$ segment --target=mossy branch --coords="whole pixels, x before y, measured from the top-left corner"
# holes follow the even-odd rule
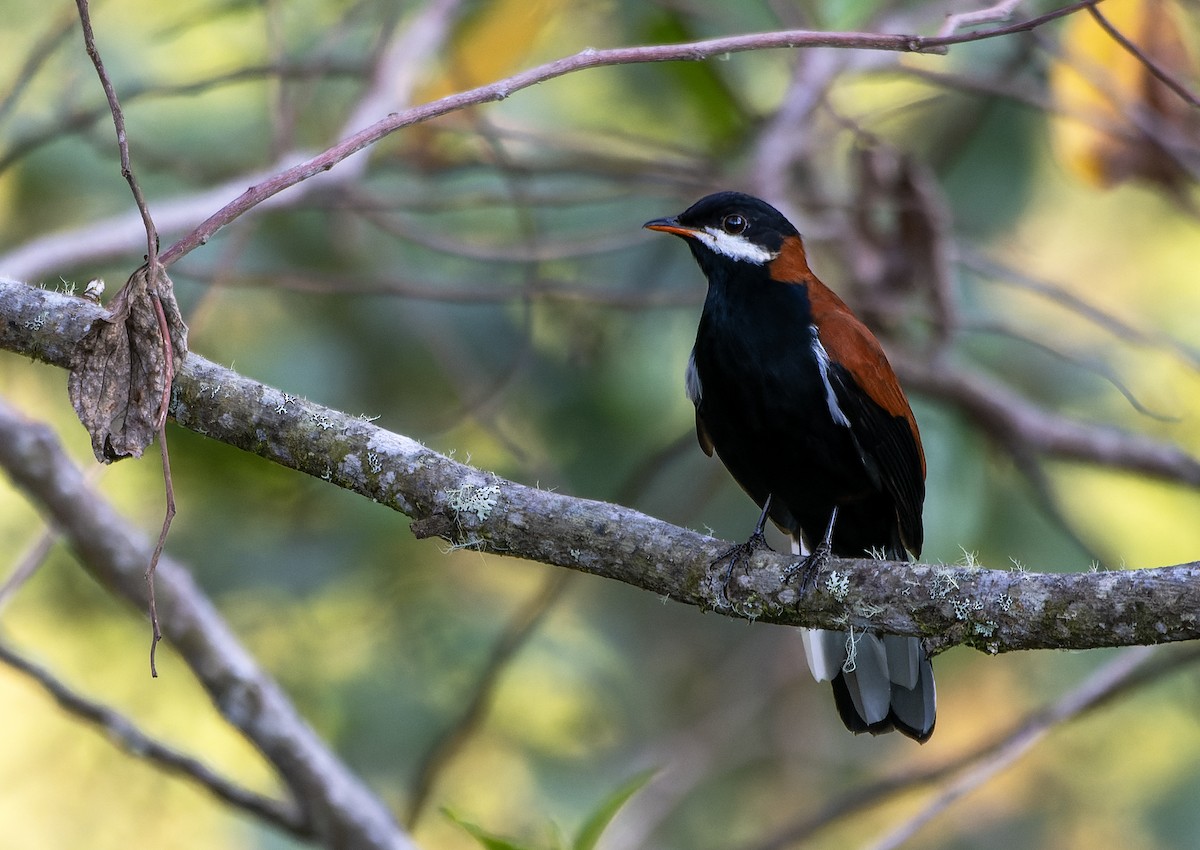
[[[411,517],[417,537],[439,537],[459,546],[565,567],[622,581],[678,602],[773,623],[833,628],[851,626],[926,637],[934,651],[962,643],[993,653],[1024,649],[1077,649],[1167,642],[1200,638],[1200,564],[1108,572],[1056,573],[831,558],[815,587],[800,600],[794,586],[780,581],[793,557],[768,551],[754,556],[746,573],[735,573],[727,602],[721,592],[723,565],[713,563],[729,544],[617,505],[564,495],[516,483],[451,459],[407,437],[265,385],[192,354],[175,381],[171,413],[178,425],[360,494]],[[12,282],[0,282],[0,346],[62,367],[68,363],[74,344],[103,311],[89,301]]]

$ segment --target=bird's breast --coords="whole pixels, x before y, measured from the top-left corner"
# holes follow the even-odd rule
[[[746,293],[710,292],[697,334],[689,393],[695,402],[698,393],[700,413],[710,430],[718,451],[731,441],[756,440],[765,447],[777,441],[803,441],[805,430],[825,431],[837,424],[831,412],[834,399],[811,315],[802,287],[761,281],[761,291]]]

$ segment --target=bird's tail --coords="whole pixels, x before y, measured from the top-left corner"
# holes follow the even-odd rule
[[[936,691],[931,663],[919,638],[876,634],[865,631],[840,631],[800,629],[807,662],[816,681],[832,681],[836,706],[843,723],[854,733],[870,732],[874,736],[895,730],[923,744],[932,734],[936,718]],[[794,554],[805,554],[800,541],[793,537],[792,546]]]

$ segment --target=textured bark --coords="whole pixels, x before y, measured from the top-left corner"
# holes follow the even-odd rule
[[[714,562],[730,544],[655,519],[627,508],[524,486],[452,460],[407,437],[387,431],[361,419],[291,396],[191,354],[175,383],[171,413],[179,425],[373,499],[411,517],[417,537],[441,537],[454,545],[552,564],[623,581],[671,599],[732,615],[788,625],[867,628],[926,637],[934,650],[964,643],[989,652],[1049,648],[1075,649],[1170,642],[1200,637],[1200,564],[1114,572],[1052,573],[830,558],[812,589],[802,597],[779,577],[794,559],[771,551],[755,554],[747,571],[737,570],[725,600],[720,587],[725,565]],[[102,312],[99,307],[79,299],[11,283],[0,283],[0,346],[60,365],[68,363],[72,344]],[[1176,454],[1175,448],[1116,431],[1135,451]]]

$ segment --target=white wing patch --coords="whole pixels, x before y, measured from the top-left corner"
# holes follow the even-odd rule
[[[695,359],[695,354],[694,350],[689,354],[685,375],[685,385],[687,396],[695,406],[699,406],[702,398],[702,385],[696,368]]]
[[[708,227],[694,231],[694,236],[715,252],[730,259],[758,265],[762,265],[776,258],[778,254],[754,243],[742,235],[731,234],[715,227]]]
[[[819,339],[818,330],[815,325],[810,325],[810,331],[812,339],[812,350],[816,359],[821,379],[825,389],[827,403],[831,416],[837,424],[848,428],[852,425],[839,406],[836,395],[831,383],[829,374],[830,364],[829,356]]]

